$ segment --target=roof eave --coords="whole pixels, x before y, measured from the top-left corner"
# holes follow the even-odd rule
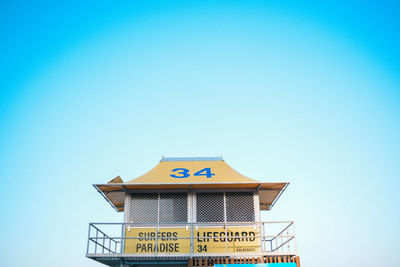
[[[260,198],[260,210],[271,210],[274,205],[289,184],[286,182],[266,183],[256,182],[248,182],[246,183],[193,183],[189,184],[185,183],[173,184],[159,184],[137,183],[124,183],[102,184],[92,184],[96,189],[118,213],[119,212],[124,211],[124,203],[117,205],[106,195],[113,193],[118,193],[123,194],[122,196],[118,194],[121,199],[127,192],[131,192],[147,190],[174,190],[211,189],[234,189],[258,189],[259,192],[268,191],[272,194],[277,193],[277,195],[272,197],[273,201],[262,202]],[[129,187],[129,185],[137,187]],[[233,187],[225,187],[230,185]],[[103,190],[107,188],[111,190]]]

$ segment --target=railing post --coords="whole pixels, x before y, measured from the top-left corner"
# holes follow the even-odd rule
[[[300,267],[300,261],[299,256],[296,256],[295,260],[296,264],[297,267]]]
[[[157,224],[156,228],[156,232],[155,247],[155,252],[158,253],[158,236],[159,228],[159,224]]]
[[[103,234],[103,241],[102,250],[102,254],[104,254],[105,242],[106,237],[104,233]]]
[[[121,247],[120,245],[121,252],[119,253],[123,254],[125,249],[125,241],[124,237],[125,233],[125,225],[123,222],[121,225]]]
[[[297,252],[297,247],[296,232],[295,223],[293,220],[292,224],[293,222],[293,229],[294,243],[294,247],[296,254]]]
[[[259,222],[259,226],[258,231],[259,229],[258,233],[259,239],[259,246],[261,250],[261,252],[263,252],[263,248],[262,243],[263,245],[262,240],[262,236],[263,236],[261,224],[263,224]]]
[[[98,230],[96,227],[96,237],[95,241],[96,239],[95,244],[95,255],[97,252],[97,245],[98,241],[97,243],[98,239]]]
[[[228,237],[227,232],[228,234],[227,226],[228,228],[226,221],[225,224],[225,237],[226,249],[226,253],[228,253]]]
[[[190,223],[191,227],[191,232],[190,236],[191,238],[190,242],[191,240],[190,248],[190,252],[193,256],[194,250],[193,238],[194,232],[193,223]]]
[[[90,239],[90,233],[91,227],[91,223],[89,223],[88,234],[87,249],[87,253],[85,254],[89,254]]]
[[[266,253],[266,245],[267,247],[266,242],[267,242],[266,239],[265,223],[266,222],[263,222],[262,224],[263,232],[263,236],[262,238],[263,242],[264,250]]]

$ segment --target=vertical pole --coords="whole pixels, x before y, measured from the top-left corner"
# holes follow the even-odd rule
[[[228,253],[228,234],[227,236],[228,232],[227,227],[228,227],[225,221],[225,241],[226,249],[226,253]]]
[[[190,242],[191,242],[190,245],[190,252],[193,256],[194,250],[194,246],[193,242],[194,244],[193,239],[194,231],[193,222],[190,223],[191,228],[190,232],[191,230],[190,237],[191,237]]]
[[[89,224],[88,235],[87,249],[87,253],[86,254],[90,253],[89,252],[89,248],[90,236],[91,224]]]
[[[129,224],[127,224],[132,218],[130,218],[130,215],[132,203],[132,198],[133,194],[126,191],[127,190],[123,187],[125,190],[125,194],[124,213],[124,220],[122,225],[121,226],[120,253],[123,254],[125,253],[125,247],[126,237],[125,239],[126,231],[125,226]],[[130,224],[129,226],[129,232],[130,230]],[[118,253],[117,250],[116,248],[116,253]]]
[[[95,255],[97,253],[97,249],[98,237],[98,230],[96,227],[96,236],[95,249]]]
[[[260,222],[259,227],[259,234],[258,232],[259,238],[259,245],[262,253],[263,251],[264,253],[264,247],[263,243],[264,244],[263,240],[264,238],[263,227],[263,223]]]
[[[104,233],[103,235],[103,240],[102,245],[103,243],[102,248],[102,254],[104,254],[105,242],[106,237]]]
[[[195,214],[195,194],[193,191],[192,186],[190,186],[190,192],[189,190],[190,200],[190,252],[193,256],[194,252],[194,243],[195,241],[193,237],[194,235],[194,222],[196,221]],[[196,241],[198,241],[197,238]],[[197,242],[196,243],[197,245]]]
[[[267,243],[266,239],[265,224],[265,223],[262,224],[263,232],[263,241],[264,251],[266,251],[266,241]]]
[[[121,254],[125,253],[125,241],[126,241],[124,237],[125,233],[125,225],[123,222],[121,225],[121,252],[120,252]]]
[[[223,193],[224,210],[224,215],[225,231],[225,237],[226,253],[228,253],[228,234],[227,236],[228,231],[227,229],[228,227],[227,222],[226,205],[226,192]]]
[[[296,263],[297,267],[300,267],[300,261],[299,256],[296,256]]]
[[[256,222],[255,225],[257,231],[256,231],[258,238],[258,242],[259,250],[262,250],[261,236],[262,236],[261,224],[260,222]]]
[[[294,248],[296,254],[297,252],[297,247],[296,232],[295,223],[293,220],[292,224],[293,222],[293,229],[294,243]]]
[[[159,224],[157,224],[156,228],[156,232],[155,247],[155,252],[158,253],[158,238],[159,228]]]
[[[157,220],[156,231],[155,248],[155,252],[158,253],[158,238],[159,228],[160,218],[159,220],[160,216],[160,193],[158,193],[158,204],[157,208],[158,210],[157,215],[158,213]]]
[[[190,214],[189,218],[190,226],[190,243],[190,252],[192,255],[193,257],[194,249],[194,242],[193,238],[194,232],[193,222],[195,221],[194,216],[194,195],[192,189],[193,188],[190,188],[189,193],[189,206]]]

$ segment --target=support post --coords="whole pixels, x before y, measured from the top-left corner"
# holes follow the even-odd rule
[[[299,256],[296,256],[296,266],[299,267],[300,267],[300,261]]]

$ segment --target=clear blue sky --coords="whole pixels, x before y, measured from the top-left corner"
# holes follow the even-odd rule
[[[122,221],[122,215],[115,212],[90,184],[106,182],[119,174],[124,180],[136,177],[153,167],[162,156],[222,156],[233,167],[245,175],[263,181],[291,181],[290,186],[271,212],[264,214],[264,220],[296,220],[299,251],[304,267],[337,266],[399,266],[400,211],[400,160],[400,78],[400,8],[396,1],[231,1],[98,1],[1,1],[0,6],[0,168],[1,188],[0,254],[2,266],[71,266],[100,266],[84,257],[88,223],[92,221]]]

